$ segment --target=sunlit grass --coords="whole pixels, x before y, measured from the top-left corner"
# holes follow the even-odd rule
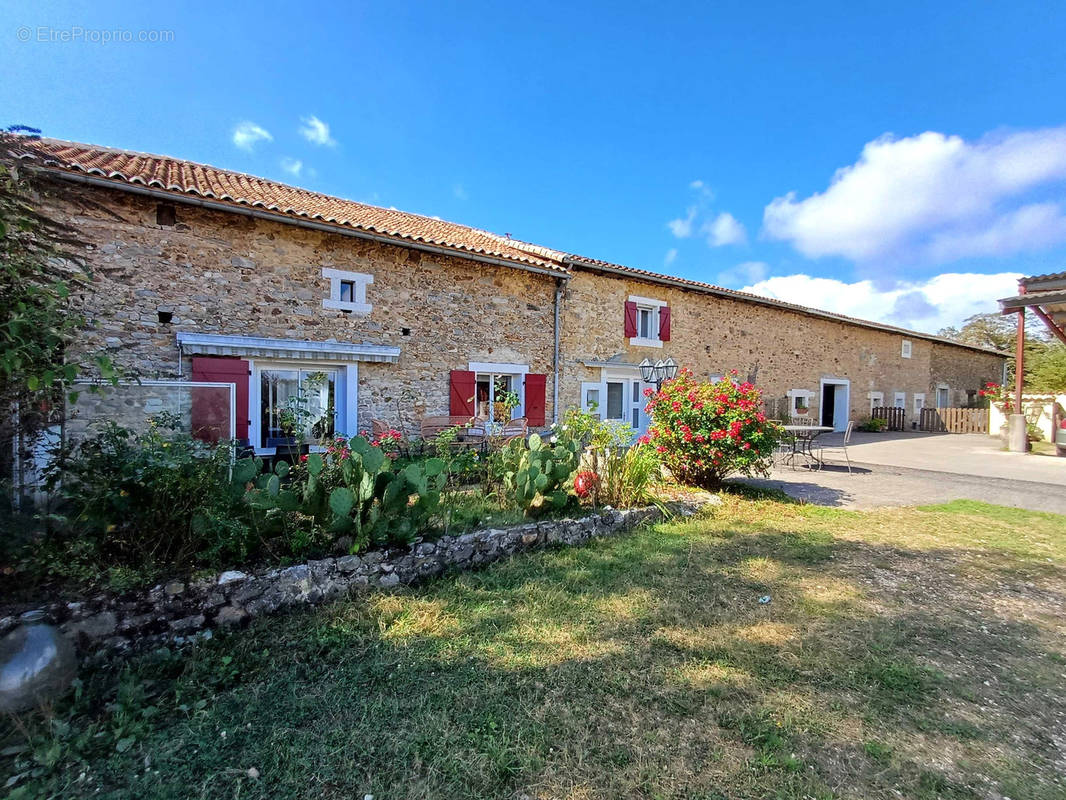
[[[178,654],[140,656],[125,673],[91,672],[78,699],[60,704],[51,723],[37,716],[3,728],[3,760],[26,797],[265,797],[694,798],[965,797],[1058,798],[1066,795],[1059,752],[1047,734],[1066,714],[1066,642],[1060,609],[1066,590],[1066,518],[971,503],[866,512],[821,509],[752,492],[723,495],[723,504],[701,515],[584,546],[521,556],[478,572],[446,576],[418,589],[357,598],[306,613],[257,621],[251,629]]]

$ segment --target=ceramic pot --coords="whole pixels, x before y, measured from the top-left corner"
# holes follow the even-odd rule
[[[24,711],[61,696],[70,686],[77,672],[77,662],[72,644],[54,627],[45,623],[43,611],[33,611],[22,614],[20,626],[0,640],[0,712],[17,712]]]

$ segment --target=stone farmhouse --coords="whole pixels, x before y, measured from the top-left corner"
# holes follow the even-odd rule
[[[838,429],[880,405],[903,406],[910,420],[921,407],[966,405],[985,382],[1002,380],[1005,355],[920,333],[558,251],[441,220],[359,203],[179,159],[48,139],[25,141],[24,161],[46,178],[42,205],[78,231],[92,275],[91,290],[81,299],[90,322],[81,346],[109,350],[113,358],[147,378],[179,378],[236,384],[236,431],[262,454],[274,452],[278,403],[315,375],[323,406],[335,409],[335,431],[352,433],[369,428],[371,418],[414,427],[425,414],[471,415],[491,406],[500,390],[517,392],[520,403],[513,413],[537,427],[549,424],[569,406],[594,407],[601,416],[647,427],[638,362],[670,357],[705,378],[735,370],[760,385],[780,413],[805,413]]]

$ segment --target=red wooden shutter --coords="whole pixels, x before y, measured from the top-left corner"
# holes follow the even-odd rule
[[[450,372],[450,415],[455,416],[473,417],[475,412],[476,377],[474,371],[454,370]]]
[[[632,301],[625,302],[624,325],[624,336],[628,338],[632,338],[637,336],[638,327],[637,322],[637,304]]]
[[[236,385],[235,404],[236,408],[235,435],[238,440],[247,440],[249,433],[249,362],[235,358],[209,357],[193,357],[192,362],[192,381],[231,383]],[[229,438],[228,420],[229,416],[228,396],[222,390],[205,387],[193,387],[191,408],[192,436],[211,443]]]
[[[545,402],[546,374],[526,374],[525,379],[525,413],[529,426],[538,427],[545,425]]]
[[[671,322],[671,309],[667,306],[661,306],[659,309],[659,338],[662,342],[666,342],[670,341]]]

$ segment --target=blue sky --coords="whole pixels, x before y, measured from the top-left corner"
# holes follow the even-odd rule
[[[387,3],[301,6],[289,3],[116,3],[2,2],[0,124],[31,124],[50,136],[178,156],[290,182],[332,194],[441,217],[573,252],[929,330],[995,306],[991,301],[1011,291],[1015,274],[1066,270],[1066,5],[1047,2],[833,3]],[[167,31],[168,41],[85,41],[103,31]]]

